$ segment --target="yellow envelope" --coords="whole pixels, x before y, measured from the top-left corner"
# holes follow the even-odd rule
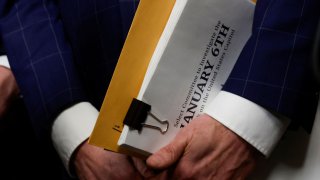
[[[99,116],[94,129],[88,142],[93,145],[99,146],[111,151],[132,154],[120,148],[117,144],[119,138],[123,127],[123,121],[133,98],[137,97],[150,61],[154,51],[167,22],[176,0],[141,0],[123,48],[114,73],[101,108]]]

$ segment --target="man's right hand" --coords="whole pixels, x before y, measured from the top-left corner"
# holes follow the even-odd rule
[[[135,168],[130,158],[125,155],[103,150],[104,149],[94,146],[90,145],[86,142],[81,145],[75,155],[74,163],[74,167],[79,179],[82,180],[95,180],[110,179],[114,180],[119,179],[119,180],[128,179],[142,179],[142,177],[138,171]]]
[[[0,66],[0,117],[2,117],[6,111],[9,106],[11,102],[14,97],[17,97],[19,93],[19,89],[16,82],[11,70],[7,68]]]

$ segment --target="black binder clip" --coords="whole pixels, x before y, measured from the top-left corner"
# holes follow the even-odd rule
[[[132,101],[132,102],[124,120],[124,124],[129,126],[130,127],[139,131],[143,130],[142,129],[142,127],[146,127],[158,130],[163,134],[167,132],[168,131],[169,123],[167,120],[161,120],[155,116],[155,115],[150,112],[151,108],[151,106],[150,105],[143,102],[134,98]],[[166,125],[164,129],[160,127],[148,124],[145,123],[146,120],[148,115],[149,115],[160,123]]]

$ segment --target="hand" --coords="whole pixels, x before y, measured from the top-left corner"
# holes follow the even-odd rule
[[[131,179],[142,179],[141,175],[137,171],[133,165],[132,160],[128,156],[108,151],[106,151],[101,148],[84,143],[80,146],[78,151],[75,155],[74,164],[75,170],[80,180],[95,180],[110,179],[115,180],[120,179],[118,180]]]
[[[161,171],[157,172],[153,171],[153,169],[150,169],[146,164],[145,160],[140,159],[138,158],[132,157],[133,162],[136,168],[143,177],[144,179],[153,180],[167,180],[168,178],[168,173],[165,169],[165,171]]]
[[[0,117],[2,117],[5,113],[11,102],[14,98],[18,96],[19,92],[19,89],[16,82],[11,70],[4,67],[0,66]]]
[[[217,121],[207,115],[202,115],[195,119],[187,126],[179,132],[175,138],[171,143],[152,155],[147,160],[147,165],[152,168],[157,169],[161,169],[172,168],[170,175],[172,179],[236,179],[245,179],[252,170],[253,170],[258,153],[252,146]]]

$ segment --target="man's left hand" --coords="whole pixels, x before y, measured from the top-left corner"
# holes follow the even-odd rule
[[[107,179],[118,180],[131,179],[138,180],[143,178],[135,168],[130,158],[126,155],[120,154],[105,150],[101,148],[91,145],[86,142],[84,142],[79,148],[75,155],[74,161],[73,162],[73,166],[79,179],[82,180],[102,180]]]
[[[171,168],[171,173],[168,175],[173,179],[245,179],[254,168],[256,159],[259,153],[249,144],[237,135],[214,119],[207,115],[201,115],[180,131],[172,142],[157,152],[150,156],[147,160],[147,165],[152,168],[162,170]]]

